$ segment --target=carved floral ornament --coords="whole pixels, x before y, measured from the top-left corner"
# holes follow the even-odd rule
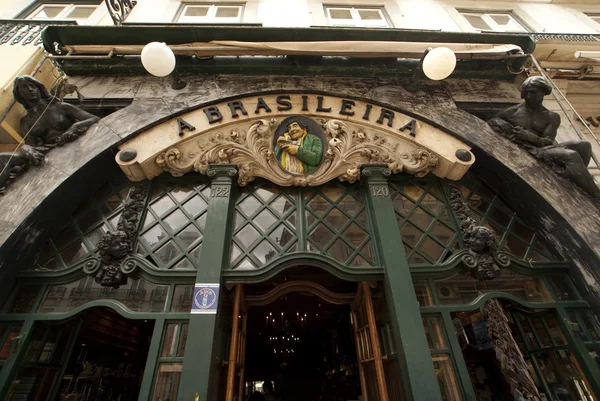
[[[244,186],[259,176],[279,185],[286,186],[315,186],[323,184],[335,178],[351,183],[356,182],[360,175],[360,166],[364,164],[386,164],[392,173],[404,172],[420,176],[428,174],[438,163],[438,157],[425,149],[414,146],[406,146],[399,141],[394,141],[379,134],[362,131],[353,131],[341,120],[321,120],[328,144],[320,165],[314,173],[303,175],[293,174],[282,168],[270,147],[274,131],[278,124],[277,119],[255,121],[249,128],[247,132],[235,130],[225,133],[218,133],[207,141],[199,140],[194,144],[187,144],[169,149],[158,156],[155,161],[162,169],[178,176],[194,171],[206,175],[210,164],[233,164],[238,166],[238,184]]]
[[[164,172],[179,176],[193,172],[207,175],[210,165],[226,164],[238,166],[238,185],[245,186],[259,176],[281,186],[318,186],[334,179],[352,183],[360,179],[360,166],[368,164],[385,164],[392,174],[406,173],[421,177],[431,172],[439,176],[455,180],[461,178],[474,161],[468,147],[456,139],[431,126],[385,109],[375,110],[372,105],[351,101],[356,111],[349,115],[348,100],[341,99],[340,118],[331,118],[332,107],[325,108],[323,97],[318,97],[318,103],[312,113],[301,113],[311,108],[311,102],[303,99],[301,108],[289,102],[290,112],[272,113],[266,102],[275,100],[267,97],[244,101],[250,107],[256,106],[255,114],[266,114],[262,116],[251,116],[238,101],[193,112],[153,128],[124,144],[116,158],[117,162],[132,181],[150,179]],[[231,117],[217,111],[219,106],[221,111],[231,109]],[[371,110],[376,124],[371,123],[368,118]],[[335,98],[327,98],[331,105]]]

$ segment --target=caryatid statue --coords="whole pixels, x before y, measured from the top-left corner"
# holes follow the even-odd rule
[[[13,87],[13,95],[15,100],[25,108],[26,114],[20,121],[22,134],[24,141],[14,153],[6,152],[0,154],[0,195],[4,192],[8,184],[31,165],[39,165],[43,160],[46,153],[53,148],[75,140],[86,132],[100,118],[65,102],[53,96],[43,84],[31,76],[20,76],[15,79]]]
[[[552,88],[545,78],[538,75],[525,80],[521,87],[521,96],[526,102],[508,108],[500,112],[488,122],[491,128],[524,148],[533,156],[551,166],[554,170],[572,181],[595,198],[600,198],[600,191],[589,172],[587,168],[591,158],[592,150],[591,145],[588,141],[574,140],[560,143],[556,142],[557,131],[561,122],[560,115],[543,107],[543,97],[552,93]]]

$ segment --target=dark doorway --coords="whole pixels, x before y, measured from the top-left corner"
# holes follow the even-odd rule
[[[73,350],[67,364],[65,372],[59,385],[59,391],[55,401],[69,400],[104,401],[133,401],[138,399],[141,381],[154,325],[154,321],[142,320],[133,320],[124,318],[112,310],[105,308],[96,308],[85,311],[81,316],[81,327],[73,346]]]
[[[350,319],[350,306],[329,304],[313,294],[298,292],[288,294],[266,306],[248,308],[248,322],[246,354],[246,393],[261,389],[263,381],[270,381],[274,383],[277,396],[286,401],[351,400],[358,400],[361,392],[353,330]]]

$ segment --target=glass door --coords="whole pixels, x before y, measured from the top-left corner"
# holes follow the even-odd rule
[[[368,282],[361,282],[359,285],[357,296],[352,305],[352,310],[351,314],[355,337],[362,394],[363,401],[389,401],[379,337],[376,322],[370,286]]]

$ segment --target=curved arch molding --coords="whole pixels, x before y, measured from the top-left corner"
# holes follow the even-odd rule
[[[422,177],[430,172],[440,177],[458,181],[475,161],[468,145],[439,129],[417,118],[368,102],[314,94],[266,94],[262,96],[248,96],[200,108],[171,119],[148,130],[120,146],[115,160],[132,181],[151,179],[165,171],[177,177],[192,172],[206,174],[209,164],[235,164],[238,168],[238,183],[243,186],[260,176],[278,185],[316,186],[336,178],[353,183],[359,179],[361,164],[386,164],[392,173],[407,173]],[[275,152],[275,140],[281,132],[285,132],[292,116],[298,116],[316,124],[308,126],[308,132],[321,138],[323,145],[323,158],[315,171],[304,175],[294,174],[281,167]]]

